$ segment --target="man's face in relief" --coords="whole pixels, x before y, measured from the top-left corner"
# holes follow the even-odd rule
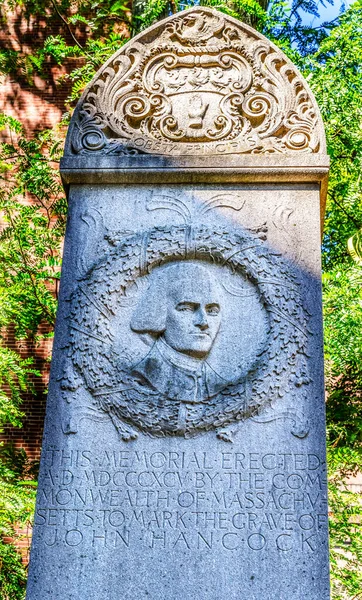
[[[205,268],[198,268],[190,268],[188,273],[183,267],[178,274],[176,268],[173,272],[167,286],[167,309],[166,326],[163,336],[167,344],[179,352],[198,358],[204,358],[210,351],[220,327],[221,319],[221,313],[220,300],[217,288]]]

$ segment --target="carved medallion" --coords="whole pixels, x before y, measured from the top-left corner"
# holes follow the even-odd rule
[[[234,153],[266,153],[323,152],[325,143],[321,118],[313,96],[306,83],[296,69],[278,48],[261,35],[235,19],[208,8],[195,7],[158,23],[129,42],[107,62],[84,92],[73,117],[67,140],[65,155],[99,152],[103,154],[130,154],[141,153],[183,155]]]
[[[74,390],[82,384],[93,398],[93,408],[97,413],[109,416],[123,439],[136,438],[138,430],[153,436],[180,435],[188,437],[258,415],[260,411],[278,401],[282,396],[308,384],[306,349],[308,335],[307,318],[301,299],[298,279],[287,262],[269,249],[258,236],[247,230],[237,231],[197,224],[184,224],[152,228],[148,231],[126,235],[85,274],[71,299],[69,354],[63,388]],[[236,313],[243,296],[250,297],[249,308],[241,308],[240,317]],[[233,306],[230,297],[237,297]]]

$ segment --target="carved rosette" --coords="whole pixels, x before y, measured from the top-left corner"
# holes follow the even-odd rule
[[[286,391],[292,397],[297,390],[299,399],[307,392],[310,381],[307,368],[308,318],[303,306],[298,279],[288,263],[272,251],[257,237],[249,231],[238,233],[224,229],[216,230],[203,225],[185,225],[157,227],[145,232],[132,234],[124,239],[88,271],[73,295],[69,320],[70,340],[66,370],[62,383],[63,389],[74,390],[83,385],[92,396],[94,411],[109,415],[123,439],[135,438],[138,429],[152,436],[179,435],[189,437],[213,429],[217,429],[259,414],[263,409],[279,401]],[[191,259],[223,266],[247,279],[255,285],[267,314],[268,322],[267,340],[247,375],[241,373],[239,379],[211,398],[205,398],[196,404],[184,405],[149,389],[143,390],[136,384],[129,367],[122,366],[119,355],[115,349],[114,323],[132,290],[139,280],[156,268],[168,263]],[[183,423],[180,427],[180,413],[183,409]]]
[[[268,153],[323,152],[325,148],[323,125],[313,96],[306,83],[291,62],[268,40],[247,26],[228,16],[207,8],[195,7],[155,25],[129,42],[107,62],[84,92],[73,117],[67,140],[66,155],[99,153],[107,155],[145,153],[179,155],[208,155],[224,153]]]

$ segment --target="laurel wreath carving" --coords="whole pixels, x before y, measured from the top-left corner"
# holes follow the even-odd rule
[[[238,232],[198,225],[184,224],[164,227],[156,227],[145,232],[131,234],[121,241],[93,266],[79,284],[71,299],[71,309],[69,318],[70,336],[67,365],[62,382],[62,388],[74,390],[81,385],[85,386],[93,398],[93,409],[109,415],[124,440],[137,436],[137,429],[153,436],[178,435],[191,436],[257,415],[265,408],[275,403],[288,391],[292,396],[298,387],[307,390],[310,379],[307,367],[308,315],[303,307],[299,279],[290,264],[249,231]],[[114,348],[112,321],[122,308],[130,292],[139,279],[157,267],[169,262],[182,261],[191,259],[226,266],[248,279],[255,285],[268,315],[269,327],[266,343],[249,373],[234,384],[229,385],[219,394],[198,404],[187,406],[186,426],[182,433],[178,427],[178,407],[176,403],[156,392],[143,391],[137,386]]]

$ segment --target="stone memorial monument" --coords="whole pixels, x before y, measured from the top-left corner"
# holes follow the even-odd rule
[[[165,19],[125,44],[99,71],[82,96],[70,124],[61,170],[70,203],[32,549],[27,600],[325,600],[329,599],[326,473],[320,272],[320,230],[328,167],[322,121],[311,91],[295,67],[271,42],[249,27],[212,9],[195,7]]]

